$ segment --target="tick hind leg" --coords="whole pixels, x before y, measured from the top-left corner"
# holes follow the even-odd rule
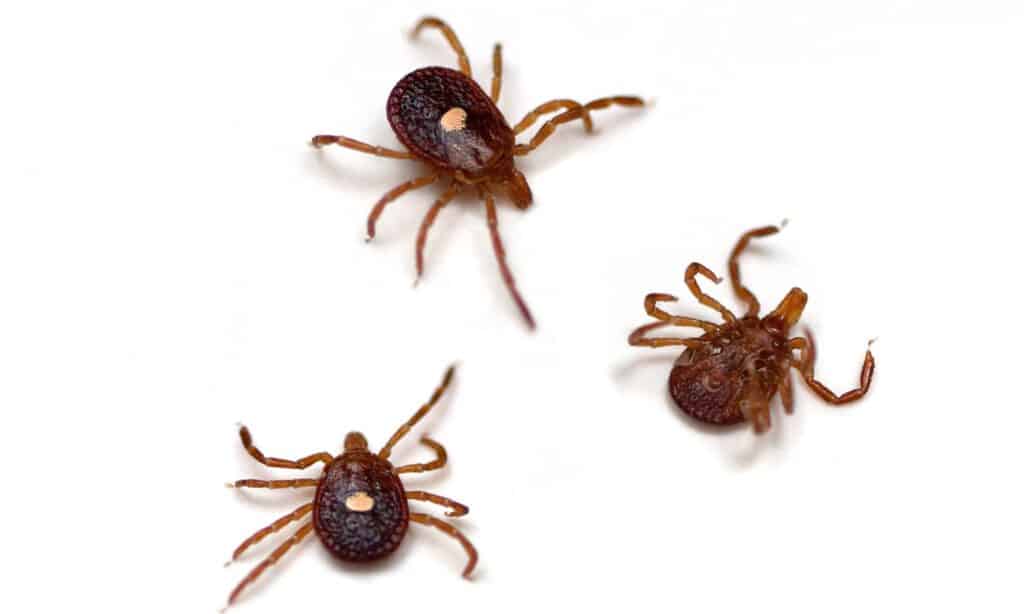
[[[301,519],[313,509],[313,503],[308,503],[301,506],[292,512],[278,519],[271,524],[261,529],[242,542],[235,550],[232,555],[230,563],[238,560],[243,553],[250,547],[258,543],[268,536],[279,531],[286,526]]]
[[[478,555],[476,550],[468,539],[452,525],[437,518],[421,513],[410,513],[409,516],[410,521],[436,528],[444,532],[458,541],[464,549],[468,557],[468,562],[462,573],[464,578],[468,578],[472,572],[478,560]]]
[[[295,461],[270,457],[266,457],[253,443],[251,435],[246,426],[240,426],[239,435],[243,446],[252,457],[263,465],[270,467],[296,469],[304,469],[318,462],[322,462],[328,464],[333,460],[333,456],[326,452],[319,452],[299,459]]]
[[[704,293],[700,288],[695,277],[699,274],[711,280],[716,284],[721,282],[721,278],[705,266],[696,262],[692,262],[687,268],[685,274],[685,281],[687,286],[700,303],[717,311],[722,315],[726,322],[732,322],[736,320],[735,315],[715,299]]]
[[[248,574],[236,587],[232,592],[228,600],[228,606],[232,605],[247,586],[255,581],[268,568],[273,565],[291,549],[295,545],[302,541],[313,530],[313,523],[308,523],[303,526],[285,542],[277,548]]]
[[[869,342],[862,366],[860,377],[860,385],[840,395],[836,394],[825,385],[814,377],[815,346],[812,334],[809,330],[805,332],[806,338],[795,338],[790,341],[790,348],[801,350],[801,358],[798,364],[799,371],[807,385],[822,399],[830,404],[839,405],[855,401],[867,394],[872,380],[875,364],[870,348],[873,341]]]
[[[585,125],[589,120],[589,111],[601,109],[614,105],[633,107],[643,106],[643,100],[637,97],[623,96],[615,96],[595,100],[579,107],[572,107],[562,113],[547,121],[534,135],[528,144],[518,144],[513,147],[513,154],[521,156],[526,155],[541,145],[556,129],[560,125],[576,119],[584,118]]]
[[[437,199],[425,215],[421,223],[417,236],[415,252],[416,270],[417,272],[416,283],[418,283],[422,276],[424,267],[424,257],[423,255],[429,231],[441,209],[448,205],[453,198],[457,195],[461,188],[461,184],[453,181],[449,188]]]
[[[368,217],[367,222],[367,241],[372,240],[375,236],[375,231],[376,223],[378,219],[387,205],[409,191],[417,189],[434,183],[438,177],[437,173],[410,180],[397,186],[388,192],[375,204]]]
[[[460,71],[468,77],[472,77],[472,73],[468,57],[462,45],[454,31],[447,23],[440,19],[435,17],[424,17],[416,25],[411,34],[415,39],[423,28],[435,28],[439,30],[457,55]]]
[[[453,378],[456,366],[452,365],[446,370],[441,383],[435,390],[426,404],[420,407],[404,424],[400,426],[377,455],[385,460],[389,457],[392,449],[436,404],[449,386]],[[441,450],[443,453],[443,446]]]
[[[436,456],[435,460],[427,463],[418,463],[400,466],[394,470],[396,474],[409,473],[421,473],[436,470],[444,467],[447,462],[447,454],[445,448],[438,442],[427,437],[423,437],[420,442],[431,448],[435,452]]]
[[[376,156],[399,159],[415,159],[412,154],[383,147],[371,145],[360,141],[337,135],[317,135],[312,138],[311,145],[317,148],[332,144],[336,144],[340,146]]]
[[[508,290],[530,329],[535,329],[535,321],[527,305],[518,290],[513,276],[506,260],[506,253],[500,235],[498,223],[497,211],[493,194],[484,186],[481,190],[481,194],[485,202],[487,221],[493,249],[497,260],[502,278]]]
[[[453,517],[463,516],[469,513],[469,508],[465,505],[445,497],[422,491],[406,491],[406,498],[410,500],[425,501],[449,508],[449,511],[445,511],[446,516]]]
[[[729,265],[730,282],[734,292],[741,301],[747,304],[746,316],[757,316],[760,308],[759,302],[755,295],[745,286],[741,282],[739,266],[739,257],[748,245],[751,239],[773,235],[779,232],[785,221],[779,227],[771,226],[762,227],[748,231],[742,235],[730,254]]]

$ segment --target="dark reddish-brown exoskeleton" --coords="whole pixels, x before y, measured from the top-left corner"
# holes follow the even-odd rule
[[[375,560],[391,554],[401,543],[410,521],[437,528],[459,541],[469,558],[462,577],[469,577],[477,561],[477,552],[470,542],[452,525],[427,514],[410,512],[407,500],[431,502],[448,508],[446,516],[462,516],[468,513],[468,507],[455,501],[423,491],[406,491],[399,476],[404,473],[419,473],[443,468],[448,460],[443,445],[425,436],[420,441],[436,453],[436,460],[394,467],[388,460],[393,447],[422,419],[441,397],[453,377],[454,368],[450,367],[429,401],[395,432],[384,447],[376,455],[370,451],[365,437],[359,432],[349,432],[344,441],[344,451],[337,458],[326,452],[315,453],[295,461],[267,457],[254,446],[248,429],[242,425],[239,432],[242,444],[251,456],[267,467],[304,469],[322,461],[325,465],[320,477],[285,480],[242,479],[229,484],[232,488],[316,488],[314,499],[258,531],[241,543],[233,553],[232,561],[236,560],[250,547],[272,534],[312,513],[312,519],[304,524],[248,574],[231,593],[227,605],[233,604],[243,590],[294,546],[315,530],[321,541],[332,554],[345,561],[360,563]]]
[[[771,426],[770,400],[780,391],[786,413],[793,413],[793,403],[790,367],[795,367],[812,390],[826,402],[837,405],[852,402],[864,396],[869,389],[874,368],[874,360],[869,348],[866,353],[860,376],[860,386],[838,396],[814,377],[814,345],[812,336],[788,338],[789,331],[799,319],[807,301],[807,295],[799,288],[792,288],[775,310],[763,317],[759,317],[760,304],[754,294],[741,283],[738,258],[752,238],[768,236],[779,232],[779,227],[769,226],[749,231],[742,236],[732,251],[729,262],[730,281],[735,294],[748,307],[745,316],[739,318],[717,301],[700,290],[695,277],[699,274],[717,283],[722,280],[704,265],[694,262],[689,265],[685,274],[686,285],[699,302],[719,312],[725,321],[721,325],[692,318],[670,315],[658,307],[658,303],[678,300],[675,296],[657,293],[647,294],[644,308],[657,322],[639,327],[629,337],[630,345],[652,347],[683,346],[687,348],[677,360],[669,376],[669,392],[683,412],[700,421],[718,425],[731,425],[747,420],[753,424],[755,432],[762,433]],[[698,338],[648,338],[645,333],[669,325],[699,328],[705,333]]]
[[[401,151],[375,146],[337,135],[316,135],[311,142],[316,147],[334,144],[382,157],[419,160],[430,168],[426,174],[397,186],[385,194],[372,209],[367,222],[367,240],[374,238],[376,222],[387,204],[409,191],[443,180],[448,185],[423,218],[416,241],[417,281],[423,274],[423,252],[429,230],[440,211],[462,191],[473,188],[484,202],[492,244],[504,282],[530,328],[534,328],[534,319],[518,291],[507,263],[499,231],[494,196],[495,189],[504,191],[519,209],[527,209],[533,200],[527,180],[515,166],[514,157],[527,155],[543,143],[561,124],[580,119],[588,132],[592,131],[591,111],[615,105],[643,106],[642,99],[631,96],[606,97],[584,104],[568,99],[557,99],[539,105],[512,128],[497,107],[502,81],[502,56],[500,43],[495,45],[493,53],[493,76],[489,95],[473,80],[468,57],[454,32],[444,21],[427,16],[419,21],[413,32],[413,37],[425,28],[438,28],[457,55],[460,71],[439,67],[420,68],[405,76],[394,86],[386,105],[387,118],[397,137],[409,151]],[[542,116],[557,111],[562,111],[546,122],[526,144],[516,144],[516,136],[524,132]]]

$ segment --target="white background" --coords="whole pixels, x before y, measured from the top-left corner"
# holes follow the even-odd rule
[[[301,503],[301,492],[230,492],[222,483],[240,477],[292,476],[260,467],[241,451],[234,424],[244,420],[266,453],[288,457],[338,448],[347,430],[360,429],[376,447],[430,394],[448,362],[460,362],[456,385],[435,413],[396,452],[398,463],[429,458],[415,438],[427,431],[449,447],[449,468],[407,482],[466,502],[473,512],[458,523],[478,546],[482,560],[472,583],[459,579],[464,557],[455,541],[414,526],[396,557],[362,572],[336,564],[314,537],[245,594],[236,611],[451,612],[593,610],[720,612],[1021,611],[1021,335],[1018,323],[1024,120],[1024,9],[1019,2],[925,0],[654,2],[366,3],[332,2],[23,3],[0,10],[0,174],[0,444],[6,485],[3,509],[3,611],[213,612],[269,544],[226,570],[220,566],[240,540]],[[425,281],[412,289],[414,231],[437,189],[406,196],[385,212],[375,244],[363,243],[365,216],[381,193],[419,172],[416,165],[333,148],[317,154],[305,143],[321,131],[397,147],[382,110],[392,84],[418,66],[455,63],[437,31],[412,43],[405,34],[423,13],[438,14],[456,27],[481,82],[489,84],[491,45],[505,43],[504,111],[512,123],[541,101],[629,93],[655,100],[652,108],[599,111],[593,137],[570,124],[522,164],[537,201],[525,214],[502,202],[502,228],[514,272],[540,326],[528,335],[497,275],[481,207],[469,198],[441,213],[430,239]],[[653,290],[685,295],[683,268],[695,259],[724,274],[727,252],[743,230],[787,218],[791,225],[747,254],[744,276],[769,308],[796,284],[811,295],[804,319],[819,335],[819,376],[839,391],[855,383],[866,341],[876,336],[877,378],[868,399],[838,411],[799,388],[797,413],[760,439],[745,429],[716,432],[684,420],[663,391],[675,351],[629,348],[625,336],[645,321],[642,297]],[[712,317],[687,297],[677,312]],[[726,285],[712,291],[735,308]]]

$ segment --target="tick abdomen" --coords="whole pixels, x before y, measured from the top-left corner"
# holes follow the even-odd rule
[[[702,348],[685,350],[677,360],[669,376],[669,393],[683,412],[700,421],[720,425],[730,425],[744,421],[745,417],[740,408],[740,401],[747,397],[750,391],[749,386],[759,386],[761,395],[769,399],[775,392],[788,366],[785,350],[785,339],[781,334],[767,328],[764,323],[756,318],[745,318],[736,322],[724,325],[715,333],[704,334],[700,339],[706,343]]]
[[[343,560],[356,562],[373,560],[387,555],[394,551],[401,542],[408,527],[409,513],[404,490],[390,463],[367,451],[345,452],[329,465],[318,488],[314,502],[314,526],[322,542],[335,555]]]

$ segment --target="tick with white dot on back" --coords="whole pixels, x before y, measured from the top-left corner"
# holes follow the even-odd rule
[[[473,79],[468,57],[454,32],[444,21],[428,16],[417,24],[414,35],[424,28],[438,28],[458,56],[459,71],[441,67],[420,68],[407,75],[394,86],[387,103],[387,117],[397,137],[408,151],[402,151],[371,145],[339,135],[316,135],[311,142],[316,147],[332,144],[383,157],[421,161],[429,167],[427,173],[393,188],[374,205],[367,222],[367,241],[375,237],[376,223],[387,204],[409,191],[429,185],[443,178],[448,186],[423,217],[416,240],[417,281],[423,274],[423,253],[429,231],[439,212],[464,190],[473,189],[484,202],[490,237],[504,283],[530,329],[536,328],[533,316],[519,293],[508,265],[498,227],[494,190],[503,190],[519,209],[526,209],[534,200],[525,176],[516,168],[514,157],[527,155],[542,144],[561,124],[580,119],[586,131],[593,131],[591,111],[615,105],[635,107],[645,104],[639,97],[616,96],[597,99],[585,104],[569,99],[555,99],[538,106],[511,128],[497,106],[502,80],[501,44],[495,45],[493,55],[494,74],[489,97]],[[560,112],[545,123],[526,144],[516,144],[516,136],[524,132],[542,116]]]
[[[409,511],[407,500],[424,501],[450,508],[446,515],[452,517],[463,516],[470,510],[465,505],[438,495],[422,491],[406,491],[399,476],[404,473],[419,473],[443,468],[448,460],[442,444],[425,437],[421,441],[436,453],[436,460],[394,467],[388,460],[392,449],[436,404],[453,379],[454,367],[450,367],[429,401],[395,432],[385,446],[376,455],[368,449],[367,441],[361,433],[351,432],[345,437],[343,454],[335,457],[326,452],[316,453],[294,461],[268,457],[254,446],[248,429],[242,425],[239,433],[243,445],[250,455],[263,465],[279,468],[304,469],[322,461],[325,466],[319,478],[280,480],[242,479],[228,485],[235,488],[317,488],[313,500],[253,534],[235,550],[231,561],[236,560],[251,546],[312,512],[312,519],[304,524],[258,565],[238,584],[228,599],[228,606],[235,602],[243,590],[294,546],[314,531],[332,554],[345,561],[360,563],[379,559],[392,553],[401,543],[410,521],[439,529],[460,542],[469,558],[462,575],[468,579],[477,562],[477,553],[471,543],[451,524],[426,514]]]

